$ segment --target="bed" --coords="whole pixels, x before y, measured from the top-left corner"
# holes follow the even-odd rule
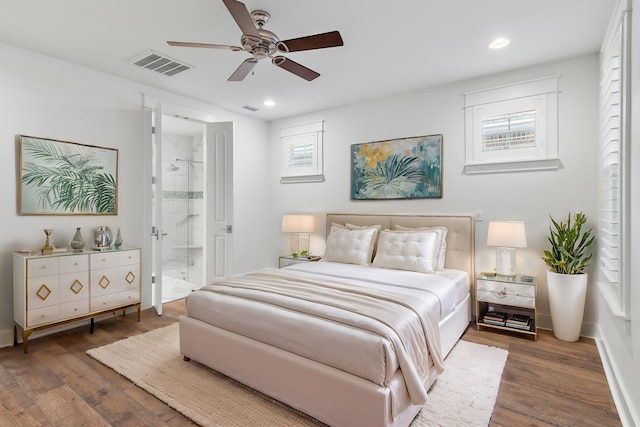
[[[474,221],[469,216],[428,216],[328,214],[326,218],[327,234],[327,251],[322,261],[296,264],[282,269],[267,269],[208,285],[188,296],[186,300],[186,314],[180,318],[180,350],[186,360],[195,360],[291,406],[331,426],[407,427],[415,416],[442,368],[443,360],[467,328],[471,319],[471,281],[474,276]],[[422,255],[411,258],[417,247]]]

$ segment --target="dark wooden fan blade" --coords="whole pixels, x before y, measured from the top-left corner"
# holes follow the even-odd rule
[[[228,81],[242,81],[251,71],[258,62],[255,58],[249,58],[242,63],[238,68],[228,79]]]
[[[319,49],[332,47],[343,46],[343,39],[338,31],[329,32],[315,35],[292,39],[279,42],[286,46],[286,50],[279,44],[278,50],[285,52],[292,52]]]
[[[240,47],[236,46],[223,45],[203,43],[189,42],[166,41],[170,46],[189,47],[204,48],[219,49],[223,49],[235,51],[239,51],[244,50]]]
[[[223,0],[224,3],[243,33],[244,34],[253,36],[259,39],[260,35],[248,10],[245,5],[241,2],[234,0]]]
[[[320,74],[296,62],[282,56],[278,56],[273,58],[272,62],[279,67],[284,69],[308,81],[311,81],[320,76]]]

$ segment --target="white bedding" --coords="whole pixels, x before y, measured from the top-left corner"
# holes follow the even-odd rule
[[[322,315],[333,316],[334,321],[319,317],[303,310],[279,307],[279,300],[261,300],[251,297],[247,299],[240,297],[244,290],[219,290],[228,287],[213,284],[189,295],[186,301],[187,315],[191,317],[353,374],[380,385],[387,385],[404,360],[394,351],[398,344],[374,331],[355,327],[360,323],[366,323],[371,320],[365,317],[342,322],[354,314],[332,307],[321,308]],[[362,287],[377,292],[386,292],[390,288],[395,289],[403,298],[418,301],[421,306],[428,307],[435,324],[452,310],[461,299],[461,289],[468,289],[468,274],[451,269],[437,274],[426,274],[339,263],[323,262],[297,264],[281,270],[267,269],[255,274],[282,276],[319,281],[324,277],[328,280]],[[418,370],[423,371],[426,366],[420,366]]]
[[[342,263],[319,261],[321,262],[299,263],[284,267],[288,270],[293,270],[329,276],[363,280],[387,285],[395,283],[408,288],[427,289],[435,294],[436,299],[431,300],[433,304],[430,308],[436,316],[438,322],[451,313],[459,303],[463,301],[469,293],[470,287],[469,273],[461,270],[449,269],[427,274],[402,270],[395,270],[370,266],[346,264]],[[446,279],[446,280],[437,279],[436,277]]]

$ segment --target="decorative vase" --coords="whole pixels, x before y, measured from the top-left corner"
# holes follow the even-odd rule
[[[122,241],[121,232],[119,227],[118,229],[116,238],[114,242],[114,247],[117,249],[119,249],[123,242]]]
[[[85,242],[82,237],[81,233],[81,229],[82,228],[78,227],[77,228],[70,245],[74,252],[81,252],[85,245]]]
[[[550,307],[554,336],[558,339],[565,341],[577,341],[580,336],[584,311],[588,278],[588,273],[570,275],[566,274],[559,274],[551,271],[547,271],[547,281]]]

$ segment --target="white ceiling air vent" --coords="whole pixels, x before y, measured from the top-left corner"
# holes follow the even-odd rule
[[[181,62],[167,56],[151,50],[150,50],[132,59],[130,62],[135,65],[169,76],[173,76],[190,70],[194,67]]]
[[[242,106],[242,108],[253,112],[258,111],[259,111],[259,108],[247,104],[247,105]]]

